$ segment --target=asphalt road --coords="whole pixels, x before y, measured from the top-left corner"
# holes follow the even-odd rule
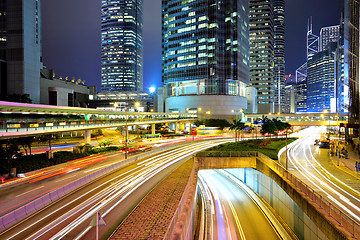
[[[210,203],[210,222],[208,225],[207,234],[207,239],[216,239],[220,240],[231,239],[255,240],[262,239],[281,239],[272,224],[252,198],[247,194],[245,190],[240,187],[235,182],[224,176],[215,170],[203,170],[199,172],[199,178],[206,191],[205,195]]]
[[[324,158],[329,156],[322,154],[327,154],[327,151],[323,151],[317,147],[314,147],[314,140],[319,138],[321,129],[319,128],[312,127],[300,132],[300,139],[296,141],[294,145],[288,149],[288,154],[289,168],[290,172],[296,176],[319,194],[325,199],[335,206],[354,220],[360,223],[360,193],[355,189],[348,185],[343,181],[329,172],[325,168],[320,165],[317,159],[321,157]]]
[[[100,237],[118,223],[119,219],[126,216],[133,207],[138,203],[140,199],[173,169],[180,165],[183,160],[197,152],[229,140],[210,140],[212,141],[191,143],[140,161],[136,163],[105,176],[73,193],[61,199],[14,226],[1,233],[0,234],[0,239],[91,239],[95,239],[95,233],[94,228],[89,225],[96,212],[101,212],[107,226],[99,227]],[[41,184],[50,185],[56,184],[56,179],[51,179]]]

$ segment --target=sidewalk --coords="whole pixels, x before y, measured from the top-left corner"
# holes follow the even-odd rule
[[[134,210],[130,214],[113,233],[108,239],[112,240],[127,239],[162,239],[164,238],[178,205],[188,181],[193,167],[193,160],[189,160],[179,167],[151,191]]]
[[[360,191],[360,173],[355,172],[355,161],[359,161],[359,157],[355,155],[354,151],[347,145],[348,154],[350,158],[346,159],[342,157],[339,157],[339,167],[337,163],[338,159],[336,155],[332,156],[331,157],[329,149],[325,149],[319,148],[319,150],[314,152],[314,156],[320,165],[334,177],[338,179],[344,183],[357,191]],[[359,195],[357,192],[353,194]],[[341,147],[340,149],[342,149],[342,145]],[[327,176],[330,177],[332,176]]]

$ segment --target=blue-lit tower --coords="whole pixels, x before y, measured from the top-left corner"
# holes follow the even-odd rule
[[[337,45],[337,43],[331,42],[326,50],[315,54],[311,58],[307,63],[307,112],[321,112],[327,110],[332,112],[336,112],[335,85],[335,56]]]
[[[142,37],[143,29],[143,0],[102,0],[101,43],[101,87],[102,91],[143,91],[143,41]]]
[[[249,83],[249,5],[248,0],[224,0],[220,1],[214,0],[162,0],[162,81],[166,90],[166,110],[171,112],[198,111],[204,114],[211,114],[210,118],[222,118],[233,115],[234,117],[247,108],[246,89]]]

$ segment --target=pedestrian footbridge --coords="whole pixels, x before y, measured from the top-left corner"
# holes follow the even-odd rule
[[[197,119],[197,115],[193,113],[165,113],[143,112],[115,111],[110,111],[87,108],[69,107],[34,104],[17,103],[0,101],[0,139],[4,139],[55,133],[78,131],[85,131],[85,141],[90,140],[90,131],[100,129],[127,126],[151,125],[153,134],[155,131],[155,124],[161,123],[164,124],[175,123],[175,133],[178,129],[178,125],[192,122]]]
[[[310,113],[288,114],[280,114],[282,113],[274,114],[271,113],[267,114],[245,114],[245,121],[253,123],[263,118],[263,117],[267,117],[271,119],[274,118],[288,123],[293,126],[338,126],[342,123],[348,123],[348,113],[328,113],[322,112],[324,113]]]

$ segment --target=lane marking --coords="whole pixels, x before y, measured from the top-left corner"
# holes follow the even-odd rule
[[[33,189],[18,195],[15,197],[18,197],[26,194],[39,189],[44,187],[45,186],[40,186],[40,187]]]

